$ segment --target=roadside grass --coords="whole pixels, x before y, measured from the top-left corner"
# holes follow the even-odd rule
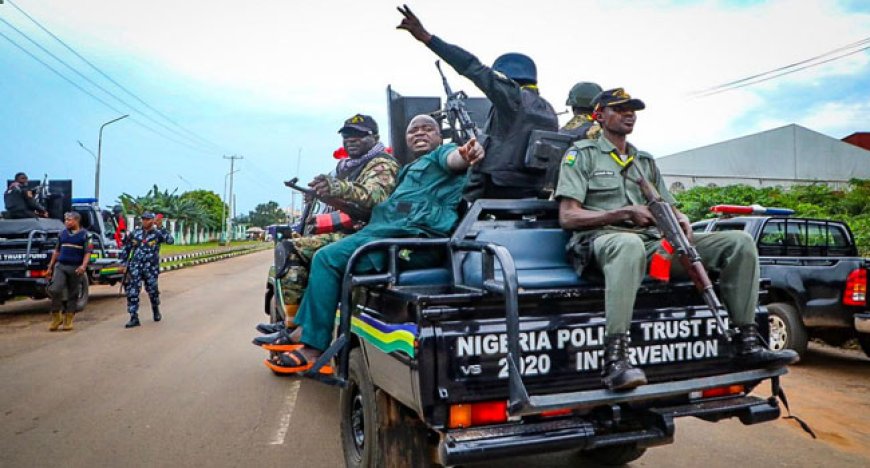
[[[187,245],[160,245],[160,255],[165,257],[166,256],[176,255],[190,252],[220,248],[224,248],[250,246],[258,245],[264,243],[261,241],[249,241],[235,241],[224,246],[220,246],[218,242],[212,242]]]

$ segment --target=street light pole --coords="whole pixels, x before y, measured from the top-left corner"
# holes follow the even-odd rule
[[[101,156],[102,132],[105,127],[110,124],[116,122],[125,118],[129,117],[129,113],[122,116],[109,121],[101,125],[99,133],[98,146],[96,167],[95,178],[95,198],[99,200],[100,172]]]

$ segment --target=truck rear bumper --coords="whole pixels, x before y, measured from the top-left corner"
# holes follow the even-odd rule
[[[476,428],[448,433],[439,444],[440,463],[447,465],[462,464],[515,456],[575,449],[591,449],[615,445],[636,444],[641,447],[647,447],[671,443],[674,435],[674,417],[695,416],[702,419],[713,421],[737,416],[745,424],[752,424],[774,420],[780,416],[780,409],[775,399],[764,399],[752,396],[745,396],[719,400],[706,401],[684,405],[648,410],[647,425],[643,430],[609,433],[597,433],[594,425],[588,420],[577,418],[529,424],[520,424],[487,428]]]
[[[854,315],[854,323],[856,331],[860,333],[870,333],[870,313],[860,313]]]

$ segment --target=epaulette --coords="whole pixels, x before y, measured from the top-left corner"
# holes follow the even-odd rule
[[[597,140],[585,139],[581,139],[573,142],[572,148],[581,149],[592,147],[597,147]]]

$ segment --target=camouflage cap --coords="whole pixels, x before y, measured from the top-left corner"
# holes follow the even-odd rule
[[[362,132],[371,135],[378,134],[378,126],[375,120],[369,115],[357,114],[344,121],[344,125],[339,129],[338,134],[349,130],[353,131]]]
[[[140,216],[141,219],[154,219],[156,216],[153,212],[149,211],[144,211]]]
[[[641,110],[645,109],[645,105],[643,101],[639,99],[633,98],[621,88],[616,88],[600,92],[593,100],[592,103],[596,111],[605,107],[611,107],[620,106],[627,107],[633,110]]]

